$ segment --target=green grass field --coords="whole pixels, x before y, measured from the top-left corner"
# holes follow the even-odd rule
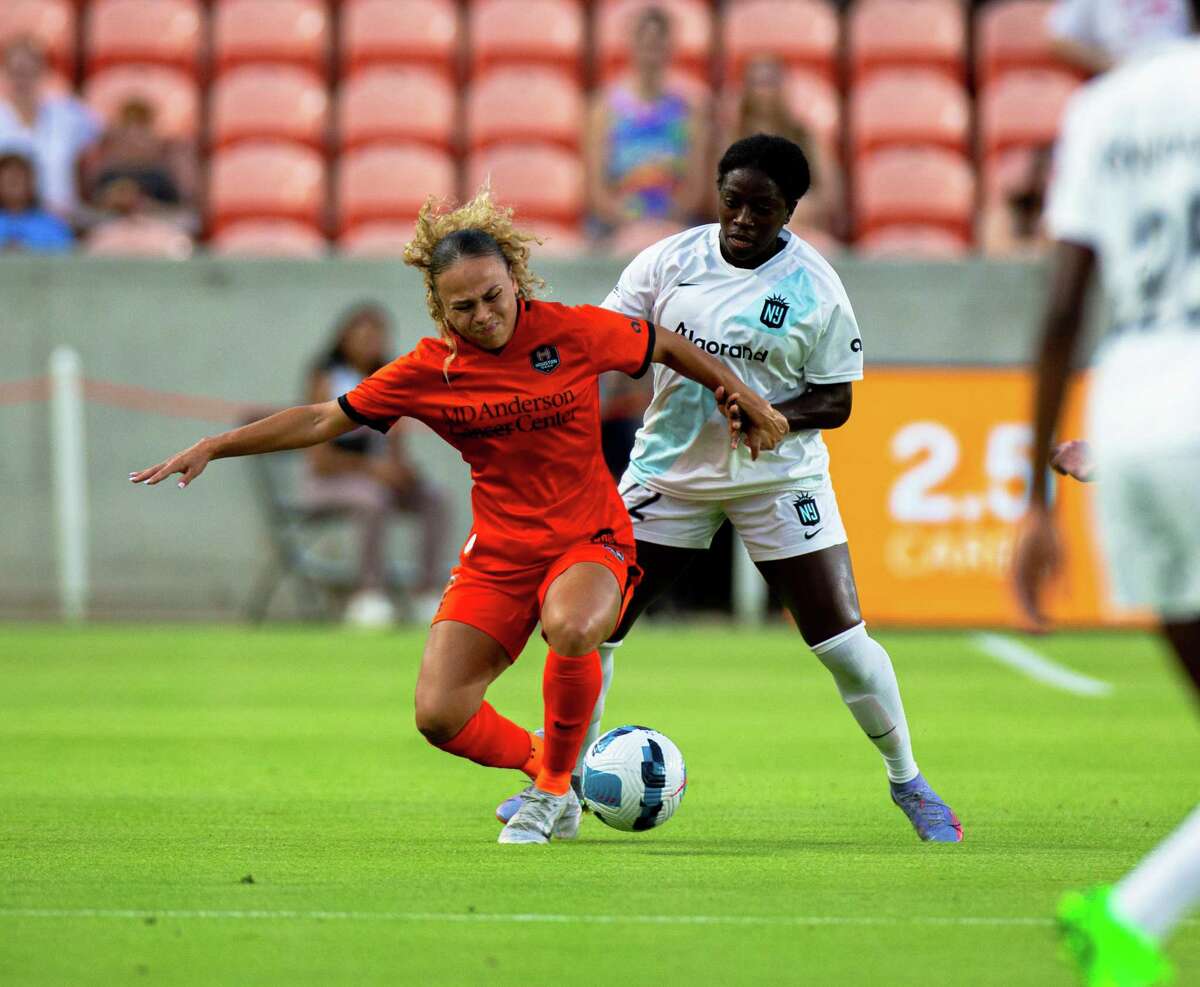
[[[1044,655],[1115,686],[1106,699],[1077,696],[1046,687],[983,656],[967,634],[880,634],[898,667],[922,769],[962,817],[967,841],[960,846],[922,846],[888,796],[881,762],[843,707],[827,674],[790,631],[747,633],[717,626],[640,628],[619,655],[608,724],[648,723],[676,739],[689,763],[689,793],[671,823],[649,834],[621,834],[585,818],[579,842],[531,848],[497,846],[493,806],[523,783],[521,777],[460,762],[426,745],[411,727],[411,694],[422,635],[190,627],[0,628],[0,984],[618,984],[1051,985],[1073,983],[1057,963],[1049,917],[1061,889],[1117,876],[1179,821],[1196,799],[1200,743],[1194,709],[1157,642],[1138,635],[1065,634],[1034,643]],[[532,649],[492,690],[496,707],[526,723],[540,714],[540,649]],[[1171,943],[1183,984],[1200,982],[1200,928],[1193,920]]]

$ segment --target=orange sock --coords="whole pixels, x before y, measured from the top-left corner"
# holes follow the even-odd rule
[[[565,794],[570,785],[570,778],[585,736],[601,687],[601,667],[598,651],[580,657],[565,657],[550,649],[546,660],[543,682],[545,741],[541,768],[534,781],[538,788],[556,794]]]
[[[486,766],[520,769],[534,779],[540,766],[542,741],[523,728],[499,714],[490,704],[484,701],[477,712],[451,740],[437,746],[448,752]]]

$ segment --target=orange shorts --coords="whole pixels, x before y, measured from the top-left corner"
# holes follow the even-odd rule
[[[484,632],[500,643],[512,662],[519,656],[538,621],[547,591],[556,578],[577,563],[589,562],[606,566],[616,578],[622,594],[618,625],[641,577],[632,546],[610,543],[587,542],[572,547],[556,559],[546,564],[510,572],[502,576],[492,575],[465,564],[459,564],[453,570],[433,623],[448,620],[461,622]]]

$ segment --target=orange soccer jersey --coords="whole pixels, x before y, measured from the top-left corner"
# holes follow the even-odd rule
[[[349,418],[385,432],[402,416],[422,421],[459,451],[471,470],[474,525],[464,555],[473,568],[493,574],[545,565],[560,557],[571,545],[601,539],[632,546],[633,536],[627,512],[607,471],[600,444],[598,375],[611,369],[641,377],[649,366],[654,346],[654,326],[598,307],[521,300],[514,335],[500,351],[487,351],[461,339],[446,382],[442,371],[450,351],[445,340],[426,338],[410,353],[393,361],[338,399]]]

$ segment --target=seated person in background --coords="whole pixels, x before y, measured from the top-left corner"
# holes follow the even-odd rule
[[[632,72],[630,77],[602,90],[595,98],[589,113],[585,144],[585,160],[588,172],[588,207],[598,235],[607,235],[622,225],[637,220],[674,220],[685,226],[706,210],[708,199],[704,164],[709,142],[703,112],[686,93],[671,85],[666,78],[670,57],[670,25],[666,13],[653,7],[641,11],[634,23],[632,46]]]
[[[1190,32],[1190,17],[1185,0],[1057,0],[1047,21],[1055,52],[1061,59],[1089,74],[1102,73],[1148,46],[1172,39],[1186,37]]]
[[[17,154],[0,155],[0,251],[62,252],[71,250],[73,243],[73,233],[64,221],[41,208],[38,201],[34,168],[29,160]]]
[[[386,538],[388,522],[398,513],[414,514],[419,522],[421,546],[412,602],[413,615],[420,620],[433,616],[448,574],[443,562],[450,515],[445,493],[421,475],[406,454],[402,426],[396,426],[385,436],[362,426],[332,441],[309,449],[301,499],[309,508],[344,510],[355,518],[360,534],[359,585],[346,610],[347,622],[379,626],[394,620],[394,610],[386,592]],[[383,309],[373,304],[359,304],[343,315],[337,324],[331,346],[314,366],[308,381],[308,400],[317,403],[334,400],[390,361],[389,319]]]
[[[88,107],[70,95],[47,93],[44,82],[45,68],[41,48],[32,40],[20,39],[9,44],[4,53],[3,68],[8,97],[0,102],[0,152],[20,153],[35,164],[38,186],[47,209],[70,220],[78,205],[80,155],[95,142],[100,130],[100,122]]]
[[[198,219],[186,207],[194,189],[195,171],[194,156],[187,149],[167,141],[156,133],[154,107],[139,99],[131,99],[121,107],[114,122],[104,134],[90,167],[91,203],[103,216],[153,215],[176,222],[182,227],[194,233]]]
[[[987,256],[1000,257],[1015,257],[1040,254],[1049,244],[1043,222],[1043,207],[1052,164],[1053,146],[1048,144],[1033,148],[1029,155],[1025,172],[1018,181],[1002,191],[1001,197],[985,205],[982,215],[979,241],[982,252]]]
[[[742,91],[732,128],[721,144],[726,146],[740,139],[762,133],[785,137],[802,148],[810,164],[811,186],[796,208],[788,227],[817,229],[839,238],[844,232],[843,185],[840,167],[828,148],[815,138],[803,124],[792,116],[785,97],[785,68],[778,59],[769,55],[759,55],[750,60],[745,67]]]

